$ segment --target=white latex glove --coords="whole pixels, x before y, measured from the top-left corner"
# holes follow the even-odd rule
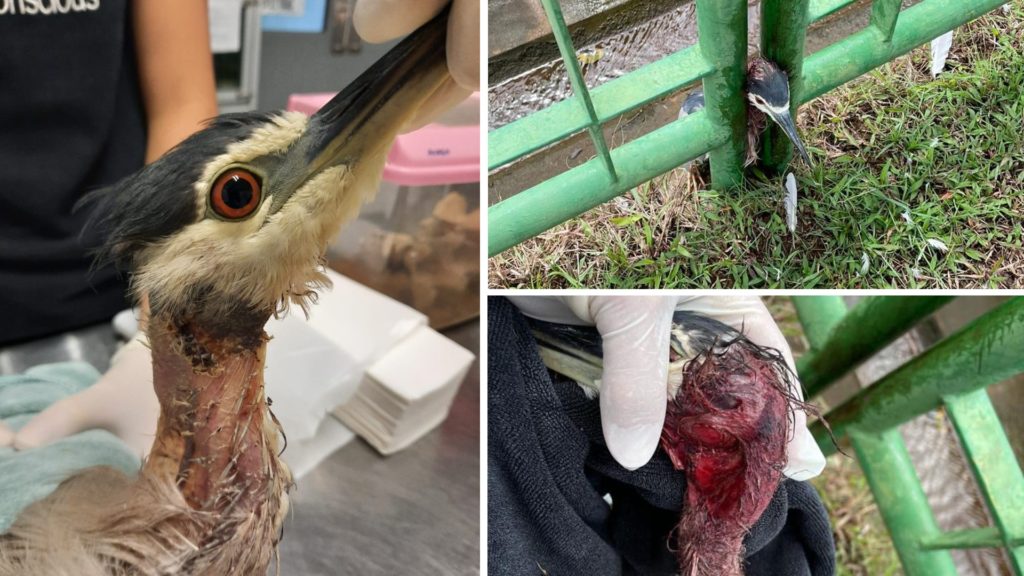
[[[658,447],[666,409],[669,331],[672,315],[675,310],[687,310],[718,320],[744,333],[752,342],[780,350],[795,374],[795,364],[787,342],[762,301],[757,296],[508,296],[528,316],[547,321],[579,325],[594,325],[603,337],[604,369],[601,385],[600,404],[603,432],[610,452],[621,465],[632,470],[647,463]],[[783,473],[794,480],[805,480],[820,474],[825,464],[824,456],[807,428],[806,413],[796,409],[795,431],[787,445],[787,463]],[[801,387],[794,382],[794,394],[803,399]]]
[[[474,91],[479,89],[480,79],[479,44],[480,19],[479,0],[358,0],[354,13],[354,26],[361,38],[372,43],[381,43],[407,35],[431,19],[449,3],[453,5],[449,16],[446,52],[450,78],[420,109],[409,130],[420,127],[465,99]]]
[[[13,439],[14,449],[23,450],[43,446],[75,433],[94,428],[106,429],[119,437],[137,454],[143,457],[148,453],[154,438],[160,409],[153,385],[152,366],[150,350],[141,340],[134,339],[119,350],[112,359],[110,368],[95,384],[78,393],[59,400],[34,417],[19,430]]]

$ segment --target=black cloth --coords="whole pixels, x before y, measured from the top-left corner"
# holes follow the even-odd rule
[[[685,477],[660,450],[649,464],[631,472],[615,463],[603,441],[597,400],[588,400],[577,385],[550,374],[540,360],[526,321],[506,298],[489,297],[488,324],[488,573],[499,575],[673,575],[679,569],[668,547],[670,530],[678,521],[685,491]],[[767,510],[745,539],[746,576],[826,576],[834,573],[834,544],[827,514],[815,490],[808,483],[786,480],[779,488]],[[603,494],[610,494],[614,507],[608,505]]]
[[[91,258],[79,237],[87,212],[72,213],[73,204],[87,192],[119,180],[143,166],[146,138],[128,0],[0,0],[0,343],[37,337],[108,319],[126,304],[124,283],[110,267],[90,272]]]

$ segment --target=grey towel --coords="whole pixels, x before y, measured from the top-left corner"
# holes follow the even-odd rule
[[[540,360],[528,326],[516,308],[503,297],[489,297],[488,326],[488,559],[489,573],[500,575],[674,575],[679,570],[669,546],[669,532],[678,520],[685,490],[685,479],[660,451],[648,465],[631,472],[616,464],[603,442],[597,400],[588,400],[576,384],[551,376]],[[809,484],[787,480],[780,486],[771,504],[745,539],[747,576],[828,576],[834,574],[834,545],[827,515],[816,492]],[[604,500],[605,493],[611,496],[614,508]]]

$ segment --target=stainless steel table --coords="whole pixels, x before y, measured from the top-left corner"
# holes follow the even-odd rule
[[[473,366],[456,397],[448,419],[441,426],[405,450],[385,458],[360,439],[353,440],[304,477],[292,494],[292,505],[280,550],[282,576],[390,575],[472,575],[480,573],[479,522],[480,467],[479,460],[480,385],[478,360]],[[117,342],[109,325],[101,325],[0,350],[0,373],[19,373],[36,364],[69,360],[85,360],[104,371]],[[478,355],[479,322],[473,321],[444,333]]]

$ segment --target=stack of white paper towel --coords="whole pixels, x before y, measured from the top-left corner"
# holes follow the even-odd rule
[[[334,410],[334,414],[382,453],[387,454],[403,449],[444,420],[455,394],[473,359],[472,354],[430,328],[422,328],[413,333],[399,343],[367,370],[356,393],[350,400]]]
[[[282,319],[271,319],[266,328],[273,340],[268,347],[266,378],[268,396],[273,400],[272,408],[288,438],[288,447],[282,456],[299,478],[358,433],[384,455],[404,448],[444,420],[456,392],[474,358],[473,354],[430,328],[426,317],[417,311],[329,270],[334,288],[321,291],[318,305],[312,307],[307,321],[297,309]]]

